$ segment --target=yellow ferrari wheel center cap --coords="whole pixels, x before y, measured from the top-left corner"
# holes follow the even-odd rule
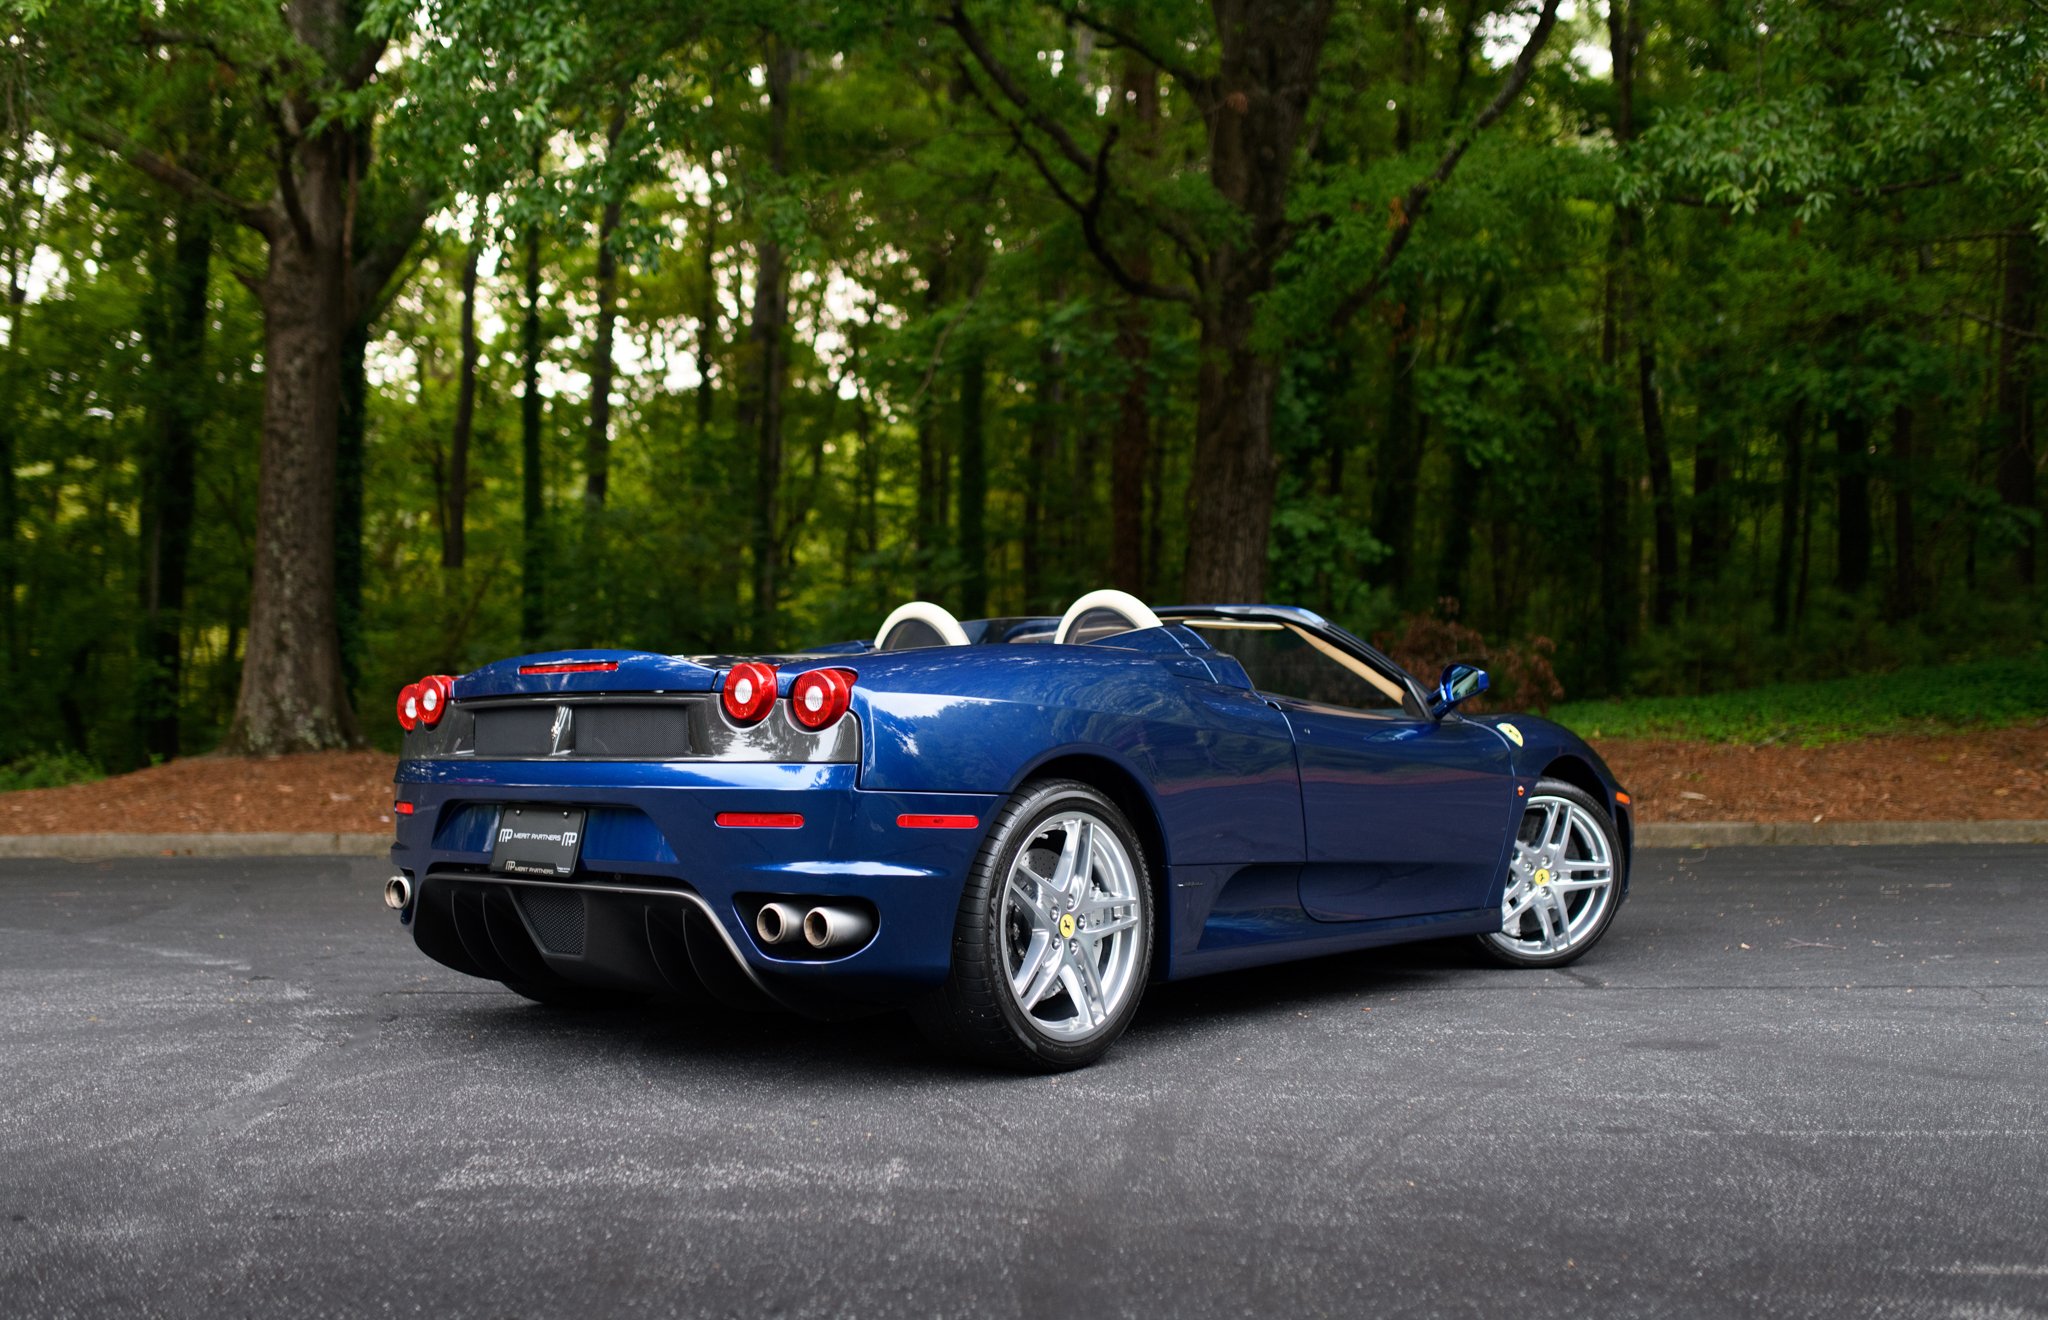
[[[1539,886],[1547,885],[1550,881],[1552,877],[1551,870],[1547,869],[1539,869],[1534,873],[1533,882]]]
[[[1072,938],[1077,928],[1076,919],[1072,913],[1066,913],[1061,916],[1058,927],[1059,933],[1062,938]]]

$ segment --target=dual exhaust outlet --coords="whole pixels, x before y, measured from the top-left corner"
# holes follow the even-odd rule
[[[861,910],[824,903],[805,909],[795,904],[777,901],[764,904],[757,913],[754,929],[763,944],[773,946],[801,940],[819,952],[857,947],[867,940],[875,928],[874,918]],[[409,878],[402,874],[392,876],[383,888],[386,907],[401,912],[412,903],[413,887]]]
[[[755,933],[763,945],[772,946],[793,943],[799,939],[819,952],[853,948],[865,943],[874,930],[875,919],[863,911],[831,904],[818,904],[806,910],[795,903],[772,901],[761,905],[755,920]]]

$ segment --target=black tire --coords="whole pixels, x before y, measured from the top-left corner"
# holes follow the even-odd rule
[[[500,982],[510,991],[532,1002],[552,1008],[578,1010],[601,1010],[627,1007],[639,1002],[643,997],[628,993],[583,986],[564,981],[551,983],[518,982],[509,980]]]
[[[949,978],[912,1012],[926,1036],[944,1050],[975,1061],[1032,1072],[1059,1072],[1086,1066],[1100,1058],[1126,1029],[1141,1000],[1151,964],[1154,895],[1150,864],[1138,835],[1117,805],[1088,784],[1066,779],[1048,779],[1027,784],[997,813],[968,876],[956,921]],[[1079,810],[1113,833],[1135,871],[1135,968],[1116,1007],[1084,1039],[1065,1039],[1049,1034],[1023,1006],[1009,984],[1004,891],[1017,857],[1053,817]]]
[[[1628,859],[1612,817],[1602,801],[1574,785],[1558,779],[1543,778],[1531,793],[1531,803],[1544,798],[1559,798],[1576,805],[1603,835],[1612,864],[1611,890],[1590,928],[1575,937],[1569,947],[1556,952],[1534,953],[1504,947],[1496,936],[1482,935],[1472,938],[1485,959],[1499,965],[1521,968],[1558,968],[1576,961],[1598,944],[1612,923],[1626,889]],[[1518,822],[1517,840],[1522,839],[1528,815],[1525,811],[1524,822]]]

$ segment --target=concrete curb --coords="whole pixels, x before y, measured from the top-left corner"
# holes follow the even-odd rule
[[[49,858],[79,860],[173,856],[232,858],[288,856],[384,857],[394,840],[387,833],[267,833],[128,834],[122,833],[0,836],[0,858]]]
[[[2048,821],[1937,822],[1735,822],[1651,823],[1638,826],[1635,843],[1643,849],[1689,849],[1738,846],[1842,846],[1904,844],[2048,844]],[[275,833],[0,835],[0,859],[21,858],[92,860],[172,856],[214,858],[280,857],[386,857],[394,839],[386,833]]]
[[[1749,822],[1647,823],[1636,828],[1636,844],[1643,849],[1660,849],[1774,845],[1835,846],[1906,844],[2048,844],[2048,821],[2001,821]]]

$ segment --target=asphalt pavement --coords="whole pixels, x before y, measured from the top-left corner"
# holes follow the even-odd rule
[[[1604,945],[1562,973],[1489,970],[1452,945],[1421,946],[1152,988],[1133,1030],[1097,1068],[1054,1079],[982,1074],[934,1058],[900,1018],[824,1026],[783,1019],[548,1011],[428,963],[380,904],[374,860],[3,861],[0,874],[0,1316],[1224,1316],[2048,1316],[2048,847],[1650,851]]]

